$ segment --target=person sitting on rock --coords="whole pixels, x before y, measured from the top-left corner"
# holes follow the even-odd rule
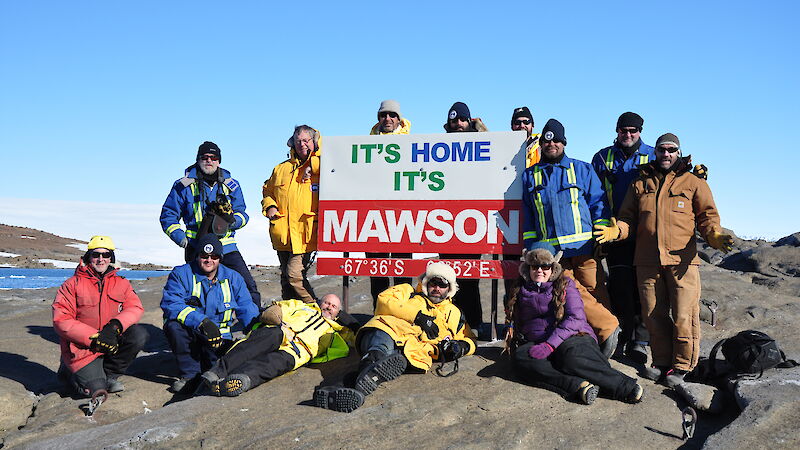
[[[358,371],[349,376],[348,386],[317,386],[314,393],[314,401],[316,406],[343,412],[351,412],[362,405],[366,396],[374,391],[380,383],[395,379],[403,373],[409,364],[419,370],[428,371],[435,360],[443,362],[456,361],[461,357],[475,352],[474,336],[466,325],[464,314],[451,302],[458,289],[455,272],[450,266],[440,262],[428,265],[426,272],[420,276],[416,289],[409,284],[402,284],[391,287],[379,295],[374,317],[361,328],[357,336],[356,345],[361,355]]]
[[[328,294],[319,299],[319,304],[293,300],[276,301],[260,315],[260,322],[245,339],[238,342],[209,370],[202,374],[203,381],[215,396],[237,396],[272,379],[311,362],[324,362],[347,356],[355,340],[355,333],[361,325],[341,308],[341,300],[334,294]]]
[[[509,303],[511,318],[506,338],[507,350],[511,350],[515,367],[519,373],[529,381],[546,385],[566,394],[587,405],[593,403],[600,390],[611,398],[633,403],[640,403],[644,390],[635,380],[612,368],[598,345],[596,335],[586,319],[581,298],[573,280],[565,276],[559,262],[561,252],[555,255],[556,249],[546,243],[538,243],[523,254],[523,261],[519,269],[520,277]]]
[[[59,377],[74,387],[80,395],[94,397],[99,393],[123,391],[124,386],[120,379],[148,339],[147,331],[135,324],[141,319],[144,311],[140,300],[129,281],[117,274],[118,269],[112,265],[115,261],[115,245],[109,236],[93,236],[88,244],[88,248],[74,274],[62,284],[56,294],[53,304],[53,326],[60,338],[61,358]]]
[[[164,331],[178,365],[179,379],[174,382],[171,388],[174,393],[193,393],[200,381],[198,374],[211,368],[221,353],[229,346],[232,339],[231,328],[234,317],[246,327],[252,326],[259,314],[259,309],[253,302],[243,277],[237,272],[220,263],[223,256],[223,245],[215,234],[206,234],[197,241],[197,256],[192,262],[173,268],[163,289],[161,305],[164,315]]]

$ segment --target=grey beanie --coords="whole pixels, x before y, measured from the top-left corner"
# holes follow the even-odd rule
[[[395,100],[388,99],[390,100],[385,100],[381,102],[378,112],[378,115],[383,112],[392,112],[396,113],[399,117],[402,116],[399,103]]]

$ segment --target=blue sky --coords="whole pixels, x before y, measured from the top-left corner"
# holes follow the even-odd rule
[[[533,111],[537,131],[552,116],[566,125],[567,155],[586,160],[613,140],[616,120],[622,111],[636,111],[645,118],[643,139],[651,144],[665,131],[679,135],[685,153],[710,167],[710,182],[725,226],[742,236],[776,238],[798,231],[800,219],[789,180],[797,179],[794,130],[800,98],[796,18],[799,9],[794,2],[669,2],[662,6],[641,2],[460,2],[456,12],[446,2],[305,2],[298,9],[261,2],[0,2],[0,132],[6,169],[0,197],[92,201],[107,203],[161,205],[172,183],[193,160],[199,143],[210,139],[222,147],[223,163],[243,185],[250,215],[260,217],[261,184],[286,154],[285,142],[296,124],[308,123],[327,135],[367,135],[381,99],[398,99],[414,133],[440,133],[450,104],[461,100],[494,131],[508,130],[512,108],[526,104]],[[252,227],[263,227],[266,246],[266,222],[258,220]]]

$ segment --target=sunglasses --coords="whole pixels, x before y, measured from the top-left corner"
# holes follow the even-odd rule
[[[552,270],[553,266],[552,264],[534,264],[529,267],[534,270],[538,270],[540,269],[544,271],[545,270]]]
[[[211,254],[203,253],[204,254],[200,254],[199,257],[201,259],[207,259],[218,260],[220,259],[220,255],[215,254]]]
[[[619,131],[620,134],[628,134],[632,135],[638,133],[640,130],[638,128],[634,128],[630,129],[631,128],[625,129],[620,128]]]
[[[395,118],[399,118],[399,116],[397,113],[391,112],[382,112],[378,114],[379,118],[383,118],[387,116],[390,117]]]
[[[91,258],[98,259],[102,258],[109,259],[111,258],[112,253],[110,252],[101,252],[95,251],[91,253]]]
[[[674,153],[678,151],[680,149],[677,147],[658,147],[654,150],[657,152],[660,152],[665,153],[663,152],[670,153]]]
[[[445,288],[449,287],[449,283],[446,281],[436,278],[432,278],[428,283],[429,287],[431,285],[436,287]]]
[[[199,159],[204,161],[208,160],[213,161],[219,161],[219,157],[218,157],[214,155],[202,155]]]
[[[516,119],[513,124],[517,126],[525,125],[529,125],[531,122],[531,120],[529,119]]]
[[[550,140],[546,139],[540,139],[540,141],[542,144],[546,144],[552,142],[559,142],[563,143],[563,141],[555,139]]]

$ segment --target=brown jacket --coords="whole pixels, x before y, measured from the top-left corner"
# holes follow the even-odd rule
[[[631,234],[630,230],[635,229],[636,246],[634,264],[638,266],[699,264],[696,247],[695,228],[706,238],[712,231],[722,232],[719,215],[707,182],[689,172],[691,165],[691,157],[685,157],[676,162],[676,168],[666,174],[659,173],[655,161],[640,167],[640,175],[631,185],[620,209],[617,219],[621,233],[619,239],[625,239]]]

